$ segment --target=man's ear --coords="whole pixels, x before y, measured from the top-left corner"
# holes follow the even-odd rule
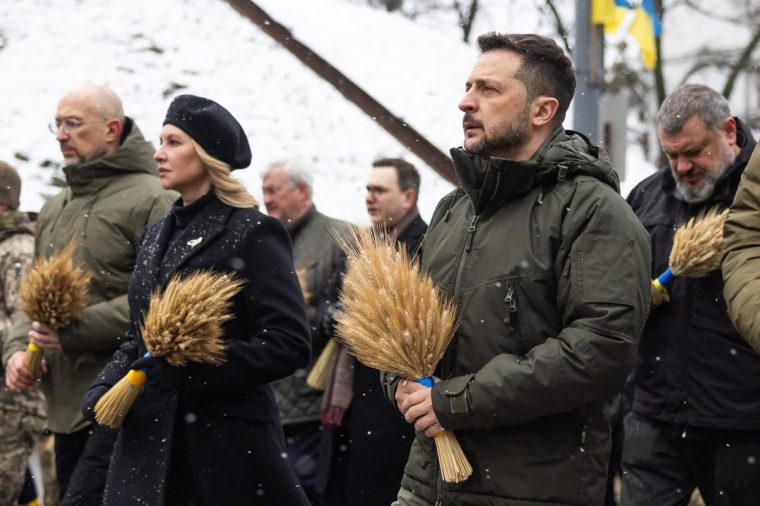
[[[408,188],[403,191],[404,197],[404,202],[402,207],[405,211],[409,211],[415,206],[417,198],[416,191],[412,188]]]
[[[105,122],[106,129],[106,134],[105,138],[108,143],[112,143],[113,142],[118,144],[123,130],[123,126],[121,122],[116,118],[112,117],[113,118],[107,118]]]
[[[299,191],[304,197],[308,197],[309,189],[307,185],[302,182],[297,185],[298,192]]]
[[[733,146],[737,141],[737,133],[738,127],[736,121],[733,117],[728,117],[724,122],[723,131],[729,141]]]
[[[559,102],[556,98],[547,96],[539,96],[534,99],[531,106],[532,118],[532,124],[536,127],[542,127],[553,122],[559,106]]]

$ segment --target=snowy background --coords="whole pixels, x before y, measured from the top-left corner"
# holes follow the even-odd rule
[[[58,145],[46,125],[53,118],[58,100],[65,91],[86,83],[108,84],[122,97],[126,113],[133,118],[149,140],[156,141],[167,106],[175,94],[190,93],[210,97],[229,108],[248,132],[254,155],[252,168],[234,173],[260,198],[260,173],[275,159],[298,157],[312,167],[315,183],[315,201],[322,212],[348,220],[367,223],[363,187],[374,158],[404,156],[418,166],[422,175],[420,205],[423,216],[429,218],[437,202],[451,187],[358,109],[222,0],[1,0],[0,5],[0,149],[0,158],[18,166],[23,178],[22,209],[38,210],[45,198],[58,190],[49,184],[61,161]],[[416,21],[367,6],[366,0],[260,0],[258,4],[299,38],[443,150],[462,144],[461,113],[457,108],[465,80],[477,54],[474,44],[464,44],[452,13],[421,17]],[[532,0],[483,1],[474,33],[489,31],[554,33],[549,18],[539,10],[543,3]],[[739,28],[727,33],[715,28],[695,34],[691,24],[670,31],[683,42],[690,35],[724,47],[746,35]],[[623,193],[654,170],[637,146],[629,145],[626,176]],[[557,0],[568,25],[572,26],[575,5],[569,0]],[[683,52],[696,50],[699,44],[682,42]],[[612,51],[607,58],[624,57]]]

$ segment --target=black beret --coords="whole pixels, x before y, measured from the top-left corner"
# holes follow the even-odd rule
[[[171,124],[181,129],[207,151],[211,156],[229,164],[232,169],[246,168],[250,165],[252,156],[247,137],[241,126],[228,110],[219,104],[207,98],[184,94],[176,97],[171,103],[167,111],[163,124]]]

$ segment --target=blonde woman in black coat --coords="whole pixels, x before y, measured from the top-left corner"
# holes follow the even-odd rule
[[[249,166],[251,155],[246,135],[234,117],[219,104],[204,98],[182,94],[169,107],[160,138],[161,145],[155,155],[163,188],[177,190],[182,195],[166,218],[144,231],[128,293],[132,325],[126,340],[88,392],[82,405],[86,415],[92,419],[92,408],[105,391],[131,369],[146,368],[148,381],[123,423],[111,460],[104,499],[104,505],[304,505],[308,503],[287,462],[278,411],[269,383],[306,366],[310,352],[308,324],[301,292],[294,270],[290,242],[282,224],[256,210],[256,201],[241,184],[230,177],[230,170]],[[146,350],[139,329],[153,289],[165,287],[171,277],[208,269],[235,273],[246,281],[233,303],[235,318],[224,325],[225,361],[221,366],[192,364],[174,368],[161,358],[142,358]]]

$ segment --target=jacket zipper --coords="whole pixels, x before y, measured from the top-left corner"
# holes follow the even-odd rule
[[[463,250],[459,260],[452,297],[455,302],[458,301],[460,294],[464,268],[468,254],[472,247],[473,237],[476,230],[480,215],[476,214],[475,205],[471,203],[473,216],[468,227]],[[442,479],[440,471],[440,465],[436,459],[436,499],[435,506],[443,506],[442,487]],[[447,374],[450,370],[453,353],[449,353],[445,358],[445,362],[442,368],[442,374]]]
[[[463,277],[464,268],[468,254],[472,247],[473,237],[480,219],[480,215],[477,212],[474,201],[470,198],[470,204],[473,216],[468,227],[464,245],[458,264],[452,296],[452,300],[457,304],[459,300]],[[436,457],[436,500],[434,506],[443,506],[442,487],[442,478],[440,470],[440,465]],[[449,353],[444,357],[441,371],[443,375],[447,374],[451,369],[451,362],[453,353]],[[459,184],[457,188],[462,187],[466,195],[467,193],[463,186],[458,171],[454,170]]]
[[[507,281],[507,293],[504,301],[507,307],[507,311],[503,322],[512,327],[512,322],[513,316],[516,316],[517,310],[517,301],[512,283],[509,281]]]
[[[474,205],[472,205],[473,212],[473,216],[467,230],[467,234],[464,245],[458,264],[452,298],[456,305],[459,301],[460,295],[465,263],[472,245],[472,241],[480,216],[476,214]],[[448,353],[444,358],[444,363],[441,371],[443,375],[447,375],[451,368],[452,353]]]

